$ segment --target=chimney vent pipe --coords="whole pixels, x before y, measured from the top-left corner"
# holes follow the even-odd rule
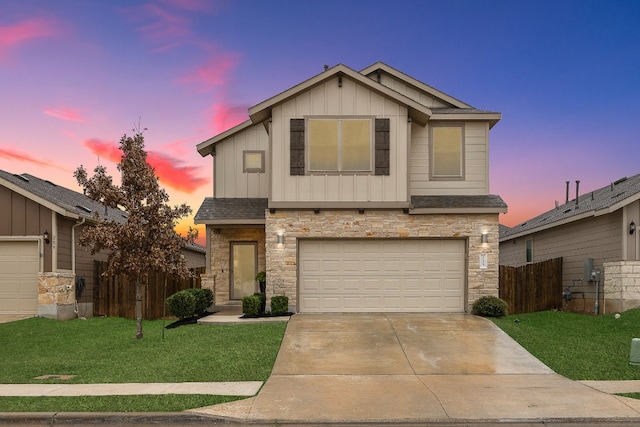
[[[575,205],[578,206],[579,190],[579,186],[580,180],[576,180],[576,198]]]
[[[565,204],[569,202],[569,187],[570,181],[566,181],[566,199]]]

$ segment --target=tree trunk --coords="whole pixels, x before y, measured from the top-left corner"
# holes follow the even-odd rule
[[[139,276],[136,280],[136,324],[137,328],[136,333],[136,339],[143,339],[142,320],[142,282]]]

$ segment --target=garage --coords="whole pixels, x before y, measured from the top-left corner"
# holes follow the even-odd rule
[[[429,239],[359,239],[313,240],[298,241],[299,311],[308,313],[319,312],[464,312],[466,267],[465,260],[465,240]]]
[[[19,315],[32,316],[38,314],[38,280],[39,262],[38,241],[2,241],[0,245],[0,315]]]

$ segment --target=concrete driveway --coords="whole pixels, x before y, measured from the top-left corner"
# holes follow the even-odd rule
[[[471,315],[457,314],[297,314],[291,318],[271,376],[255,398],[200,409],[195,412],[233,419],[255,422],[277,421],[293,423],[359,422],[364,423],[389,422],[448,422],[470,420],[496,421],[515,420],[640,420],[640,401],[609,395],[558,375],[532,356],[488,320]]]

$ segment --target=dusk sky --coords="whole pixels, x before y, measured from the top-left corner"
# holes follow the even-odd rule
[[[81,192],[72,174],[80,164],[90,171],[99,163],[107,167],[109,174],[117,176],[118,140],[141,123],[150,160],[174,204],[188,203],[195,213],[205,197],[212,195],[212,160],[198,155],[195,145],[247,119],[248,108],[321,72],[324,65],[344,64],[358,71],[379,60],[477,108],[501,112],[503,118],[490,132],[490,191],[506,201],[510,209],[499,220],[510,227],[554,207],[554,201],[565,201],[565,181],[571,181],[571,198],[575,196],[575,180],[580,180],[580,194],[599,188],[619,178],[640,173],[640,0],[385,1],[183,0],[118,1],[56,0],[0,0],[0,169],[15,173],[28,173]],[[192,216],[183,225],[193,225]]]

